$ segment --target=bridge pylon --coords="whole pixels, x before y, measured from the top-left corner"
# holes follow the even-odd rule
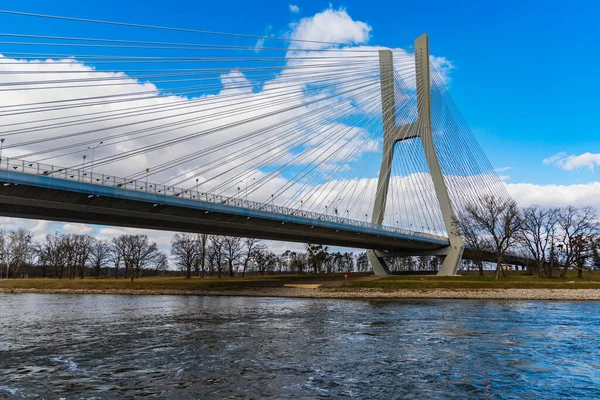
[[[433,140],[433,135],[431,121],[431,105],[429,55],[429,46],[427,34],[423,34],[414,41],[418,121],[397,127],[395,115],[396,103],[394,85],[393,53],[389,50],[379,50],[381,97],[384,134],[382,159],[372,217],[372,224],[382,224],[384,217],[391,173],[395,144],[401,141],[420,137],[430,172],[436,196],[440,206],[444,223],[449,238],[450,246],[436,251],[407,251],[400,254],[396,253],[388,253],[372,250],[366,250],[375,275],[386,275],[391,274],[384,259],[387,256],[433,255],[446,256],[437,275],[454,275],[462,257],[464,246],[462,239],[455,225],[455,215],[442,172]]]

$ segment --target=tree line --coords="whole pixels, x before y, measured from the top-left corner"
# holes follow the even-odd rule
[[[366,272],[370,270],[365,252],[356,256],[350,252],[330,252],[326,245],[308,244],[305,251],[286,251],[279,255],[270,250],[265,243],[258,239],[187,233],[174,233],[169,255],[159,250],[158,246],[145,235],[135,235],[125,234],[109,240],[95,238],[89,235],[55,233],[49,234],[40,242],[35,241],[31,232],[24,229],[0,231],[0,278],[41,277],[45,278],[72,279],[88,276],[122,278],[133,280],[143,276],[157,276],[178,273],[187,277],[224,276],[245,276],[249,274],[296,273],[315,273]]]
[[[600,265],[600,227],[597,210],[592,207],[576,207],[572,206],[548,208],[537,205],[521,208],[511,199],[502,199],[490,196],[482,199],[481,203],[467,205],[463,213],[456,218],[456,228],[461,234],[466,244],[471,250],[471,262],[475,264],[482,277],[484,273],[484,260],[486,255],[493,255],[496,265],[494,277],[498,278],[505,273],[504,264],[509,258],[513,260],[521,258],[530,275],[536,274],[540,277],[552,278],[556,274],[563,279],[569,270],[577,270],[579,279],[583,276],[583,270]]]
[[[168,258],[166,254],[159,251],[156,243],[150,241],[146,235],[122,235],[109,241],[95,238],[89,235],[81,234],[62,234],[58,232],[46,235],[43,241],[39,242],[34,241],[31,232],[24,229],[18,229],[9,231],[0,231],[0,278],[15,278],[27,276],[34,276],[73,279],[77,277],[107,275],[110,268],[114,277],[124,277],[134,279],[150,269],[156,273],[168,270]]]

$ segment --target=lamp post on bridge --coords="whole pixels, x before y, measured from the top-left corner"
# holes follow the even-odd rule
[[[330,200],[328,205],[325,206],[326,214],[327,216],[331,207],[329,206],[334,206],[335,213],[337,216],[337,208],[335,206],[335,202],[341,200],[341,198],[339,199]]]
[[[82,172],[84,176],[85,174],[85,162],[87,157],[88,156],[84,154],[82,158],[83,158],[82,168]]]
[[[247,185],[248,179],[243,179],[245,180],[238,182],[240,183],[244,183],[245,185],[245,200],[247,203],[248,199],[248,183]],[[257,178],[255,177],[250,180],[253,181]]]
[[[2,155],[3,145],[5,141],[5,138],[0,138],[0,163],[2,159]]]
[[[97,145],[89,147],[91,146],[88,146],[87,148],[88,150],[92,150],[91,171],[91,180],[93,177],[94,162],[95,154],[95,149],[104,143],[101,140]]]
[[[338,198],[337,200],[333,200],[332,204],[334,207],[334,212],[337,217],[338,214],[338,209],[340,202],[341,204],[342,198]],[[338,204],[336,207],[336,202],[338,202]]]
[[[385,215],[387,215],[391,217],[391,220],[392,226],[395,218],[394,217],[399,215],[401,213],[397,212],[395,213],[389,214],[389,213]],[[398,227],[399,223],[398,219],[397,221],[396,219],[396,226],[394,227]]]

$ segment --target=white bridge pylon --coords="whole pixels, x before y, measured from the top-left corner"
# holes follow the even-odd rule
[[[420,137],[433,183],[436,196],[440,206],[445,227],[448,234],[450,246],[436,251],[409,251],[398,253],[390,253],[373,250],[366,250],[375,275],[389,275],[390,271],[385,262],[384,257],[427,255],[444,256],[445,258],[437,275],[455,275],[464,250],[464,244],[455,226],[455,215],[442,172],[433,141],[433,136],[431,122],[431,107],[430,84],[429,51],[428,35],[424,34],[414,41],[417,101],[418,116],[416,122],[400,126],[396,125],[395,111],[396,107],[394,80],[393,53],[389,50],[383,50],[379,51],[381,96],[384,133],[383,153],[372,217],[372,224],[382,224],[385,211],[395,146],[397,142]]]

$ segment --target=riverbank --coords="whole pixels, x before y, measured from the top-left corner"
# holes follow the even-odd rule
[[[491,279],[472,276],[448,277],[424,276],[398,276],[381,278],[357,274],[350,276],[347,281],[342,275],[325,276],[321,275],[252,277],[242,278],[198,278],[186,279],[179,277],[142,278],[136,281],[109,279],[20,279],[0,281],[0,293],[102,294],[121,295],[161,295],[216,296],[280,297],[295,298],[364,299],[510,299],[535,300],[600,300],[600,282],[596,273],[579,280],[543,280],[532,277],[513,276],[498,281]]]
[[[504,299],[527,300],[593,300],[600,301],[600,289],[459,289],[396,289],[392,290],[376,289],[347,289],[321,288],[313,289],[291,288],[257,288],[218,290],[172,290],[124,289],[46,289],[24,288],[12,289],[0,288],[0,293],[34,293],[57,294],[99,294],[122,295],[172,295],[195,296],[234,296],[257,297],[310,298],[343,299]]]

